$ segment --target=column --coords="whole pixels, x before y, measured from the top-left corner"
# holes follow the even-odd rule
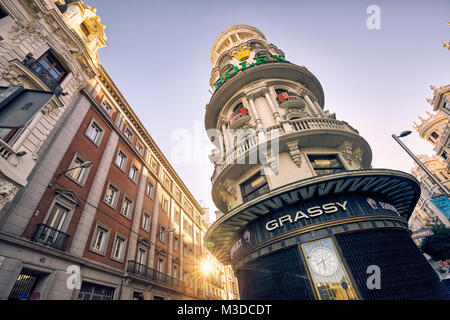
[[[128,242],[128,247],[127,260],[125,261],[131,260],[135,260],[135,256],[137,244],[138,236],[142,219],[142,212],[143,202],[146,190],[147,180],[147,174],[148,172],[146,167],[142,166],[141,174],[138,188],[137,197],[135,201],[135,204],[133,216],[132,225],[130,238]]]
[[[257,129],[260,130],[264,127],[262,127],[262,122],[258,113],[256,107],[254,103],[253,97],[249,96],[247,96],[246,99],[249,104],[253,114],[255,115],[255,122],[257,126]]]
[[[157,226],[159,215],[159,211],[161,196],[161,186],[159,181],[156,181],[156,190],[154,199],[154,203],[152,217],[152,221],[150,237],[150,247],[148,257],[148,261],[147,266],[154,269],[154,262],[156,247],[156,236],[158,231]]]
[[[97,209],[98,204],[102,196],[103,187],[105,183],[110,166],[114,156],[117,144],[119,138],[117,132],[112,131],[109,137],[108,141],[98,168],[89,194],[82,213],[71,245],[70,252],[75,255],[82,256],[85,248],[86,244]]]
[[[175,200],[171,197],[170,196],[169,215],[169,224],[167,232],[168,246],[167,261],[166,265],[167,265],[166,273],[172,277],[172,264],[173,254],[172,256],[173,250],[173,239],[175,231],[168,232],[173,229],[174,229],[173,218],[174,206]]]
[[[270,95],[268,90],[265,90],[263,91],[267,101],[268,101],[270,108],[273,114],[275,120],[277,124],[280,124],[281,120],[280,116],[275,106],[271,96]]]
[[[225,145],[225,154],[227,153],[232,146],[230,143],[230,138],[229,134],[230,134],[228,129],[226,126],[226,119],[223,118],[219,121],[221,121],[222,134]]]
[[[305,92],[303,95],[303,97],[312,110],[316,116],[320,117],[322,115],[321,108],[319,111],[318,109]]]
[[[320,106],[317,101],[318,100],[313,99],[313,103],[317,108],[322,115],[322,116],[327,117],[327,114],[325,112]]]

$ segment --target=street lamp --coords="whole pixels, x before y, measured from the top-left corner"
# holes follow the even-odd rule
[[[57,177],[58,179],[61,175],[73,170],[80,168],[86,168],[90,167],[93,163],[90,161],[85,161],[85,162],[78,166],[71,168],[68,169],[62,172],[57,175]]]
[[[55,181],[62,175],[70,171],[80,168],[89,168],[93,163],[90,161],[85,161],[85,162],[78,166],[71,168],[68,169],[62,172],[57,175]],[[53,183],[51,183],[47,186],[52,189]]]
[[[450,193],[447,189],[426,167],[406,146],[405,144],[400,141],[400,138],[402,138],[411,134],[411,131],[403,131],[397,136],[393,133],[392,136],[399,144],[413,159],[421,168],[433,181],[442,190],[444,194],[448,195]]]

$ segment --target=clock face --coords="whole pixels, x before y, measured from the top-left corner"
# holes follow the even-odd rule
[[[337,271],[338,267],[338,261],[336,255],[329,249],[325,247],[319,247],[314,249],[308,257],[309,261],[312,271],[322,276],[328,276],[333,275]]]

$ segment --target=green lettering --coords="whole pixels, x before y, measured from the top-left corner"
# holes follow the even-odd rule
[[[256,61],[256,65],[257,65],[270,62],[269,58],[268,57],[268,56],[263,55],[261,56],[255,56],[254,59]]]
[[[272,60],[274,61],[285,62],[287,63],[290,62],[284,59],[284,55],[272,55],[270,56],[276,60]]]
[[[240,63],[241,69],[239,70],[243,70],[247,69],[248,65],[247,67],[246,62],[245,60]]]
[[[226,81],[225,80],[221,75],[218,80],[214,83],[215,90],[217,90],[221,84],[222,84]]]
[[[232,66],[231,68],[226,71],[225,76],[226,78],[230,78],[234,76],[238,71],[238,67],[236,66]],[[233,70],[235,71],[231,74],[228,73],[231,71]]]

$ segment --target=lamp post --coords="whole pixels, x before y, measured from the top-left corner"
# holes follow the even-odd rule
[[[70,168],[59,173],[56,177],[55,181],[62,175],[70,171],[81,168],[89,168],[93,163],[90,161],[85,161],[85,162],[78,166],[71,168]],[[50,189],[53,185],[53,183],[50,183],[48,186]]]
[[[92,162],[91,161],[87,161],[78,166],[71,168],[68,169],[62,172],[57,175],[57,177],[58,179],[61,175],[73,170],[80,168],[87,168],[91,166],[92,164]]]
[[[412,133],[410,132],[412,131],[403,131],[398,136],[394,134],[392,136],[399,144],[413,159],[420,167],[433,181],[436,185],[438,185],[445,195],[449,195],[449,191],[447,189],[426,167],[406,146],[400,139]]]

